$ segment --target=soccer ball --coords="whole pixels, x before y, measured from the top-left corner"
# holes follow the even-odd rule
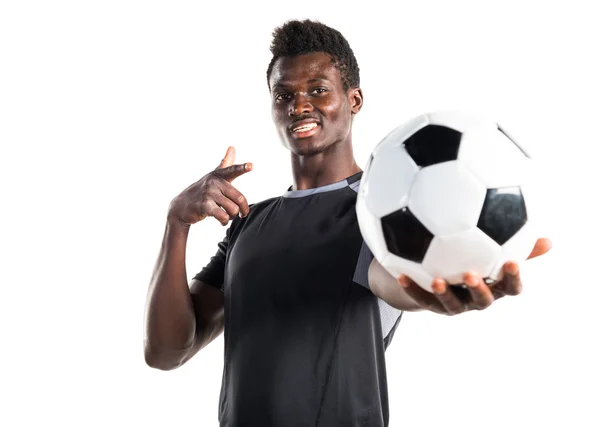
[[[416,117],[393,130],[373,150],[362,177],[356,204],[357,217],[363,238],[374,256],[392,276],[406,275],[430,293],[432,280],[439,277],[454,285],[461,284],[463,275],[466,271],[474,271],[491,283],[501,278],[503,264],[509,260],[521,262],[528,258],[539,236],[535,226],[536,210],[536,192],[533,188],[534,164],[529,155],[494,121],[461,111],[440,111]]]

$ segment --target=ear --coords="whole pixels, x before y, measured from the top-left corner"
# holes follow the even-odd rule
[[[356,114],[361,110],[363,103],[363,97],[362,90],[359,88],[352,88],[354,89],[350,89],[348,93],[352,114]]]

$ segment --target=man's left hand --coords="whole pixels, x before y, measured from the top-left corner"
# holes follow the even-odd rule
[[[424,309],[442,314],[453,315],[472,310],[481,310],[487,308],[495,301],[507,295],[513,296],[521,293],[522,289],[519,267],[516,262],[508,261],[503,267],[503,275],[501,280],[492,284],[486,284],[482,277],[471,272],[465,273],[463,277],[465,287],[450,285],[442,279],[438,278],[434,280],[432,285],[433,293],[428,292],[419,286],[408,277],[403,275],[397,280],[411,298]],[[528,258],[529,259],[545,254],[551,249],[552,245],[550,240],[546,238],[539,238],[536,243],[534,248]]]

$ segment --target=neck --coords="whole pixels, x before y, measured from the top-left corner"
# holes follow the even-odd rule
[[[335,144],[324,151],[315,155],[305,156],[300,156],[292,153],[292,170],[294,182],[293,190],[302,190],[320,187],[344,180],[344,179],[361,171],[355,160],[353,154],[352,145],[349,141],[342,144]]]

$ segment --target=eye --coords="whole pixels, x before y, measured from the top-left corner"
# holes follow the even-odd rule
[[[325,88],[321,88],[323,87],[319,88],[315,88],[313,91],[314,94],[316,94],[320,95],[325,93],[329,91]]]
[[[282,101],[289,100],[290,98],[290,94],[286,93],[277,93],[274,98],[276,102],[277,101]]]

